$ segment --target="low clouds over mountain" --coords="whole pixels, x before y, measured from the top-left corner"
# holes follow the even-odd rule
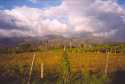
[[[19,37],[24,36],[41,36],[49,34],[58,34],[71,36],[73,34],[86,34],[90,36],[91,37],[96,37],[109,38],[117,41],[118,40],[125,40],[124,35],[125,37],[125,10],[123,5],[118,4],[116,0],[63,0],[60,4],[53,6],[41,8],[37,7],[39,8],[30,7],[26,5],[19,7],[17,6],[12,9],[5,9],[0,11],[0,35],[2,36],[11,37],[15,36]],[[84,38],[85,38],[89,37],[85,35]],[[34,1],[37,2],[37,0]]]

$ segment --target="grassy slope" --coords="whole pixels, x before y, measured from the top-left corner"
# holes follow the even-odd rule
[[[63,56],[63,49],[53,49],[48,51],[34,52],[29,52],[21,53],[15,54],[17,53],[0,55],[0,82],[3,84],[27,84],[27,79],[29,76],[29,72],[32,60],[33,55],[35,52],[36,56],[35,63],[34,63],[32,75],[32,81],[31,79],[32,84],[39,84],[43,83],[48,84],[65,84],[63,83],[57,83],[61,81],[58,76],[58,79],[56,73],[58,73],[60,72],[62,68],[61,67]],[[105,69],[106,55],[108,54],[103,53],[99,53],[85,52],[81,49],[70,49],[72,50],[68,50],[68,59],[70,63],[71,71],[72,72],[78,72],[82,71],[82,73],[78,75],[72,74],[74,75],[70,81],[72,81],[72,84],[82,84],[79,82],[83,82],[83,80],[81,76],[79,75],[83,75],[84,77],[84,84],[104,84],[104,83],[103,80],[105,81],[105,77],[103,77],[103,75],[100,77],[97,76],[97,78],[95,75],[91,76],[87,73],[86,74],[86,70],[89,70],[93,72],[101,72],[103,73]],[[120,53],[114,54],[116,53],[110,53],[109,61],[109,65],[108,70],[110,72],[117,71],[118,69],[125,70],[125,58],[124,53]],[[44,73],[45,77],[42,81],[40,78],[40,67],[42,61],[44,64]],[[54,75],[45,76],[48,72],[52,74]],[[85,82],[89,82],[89,83],[85,83]],[[66,63],[64,62],[63,62],[64,64]],[[63,72],[60,73],[63,74]],[[56,82],[53,81],[57,80],[56,81]],[[90,83],[91,81],[93,83]],[[66,65],[65,68],[67,67]],[[102,82],[103,82],[103,83],[99,83]],[[66,83],[69,84],[71,83]]]
[[[105,67],[106,57],[107,54],[103,53],[93,53],[87,52],[87,53],[81,50],[77,50],[75,49],[68,52],[68,58],[70,62],[71,68],[71,70],[77,72],[75,71],[80,71],[82,69],[88,69],[96,72],[97,71],[101,71],[103,72]],[[41,52],[35,52],[36,56],[35,62],[35,66],[34,67],[39,70],[41,62],[45,62],[44,63],[45,70],[50,71],[52,72],[56,70],[57,72],[60,68],[59,69],[60,65],[63,55],[63,50],[61,49],[57,49],[59,50],[52,50]],[[33,53],[28,53],[29,52],[25,53],[13,54],[8,54],[4,56],[1,55],[0,58],[0,66],[5,66],[9,67],[17,65],[25,65],[25,64],[30,66],[32,59]],[[110,72],[114,71],[118,69],[125,69],[125,56],[124,56],[125,54],[121,53],[116,54],[114,53],[110,53],[109,62],[109,70],[108,68],[109,72]]]

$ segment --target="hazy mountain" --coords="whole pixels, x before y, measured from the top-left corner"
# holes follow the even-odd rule
[[[42,42],[48,42],[49,44],[53,43],[52,44],[60,43],[65,44],[70,42],[71,40],[73,44],[76,45],[82,43],[109,43],[113,41],[110,39],[99,38],[99,37],[97,38],[93,37],[89,37],[85,38],[85,36],[81,34],[82,35],[75,35],[71,37],[68,37],[60,35],[47,35],[39,37],[1,37],[0,40],[0,45],[1,49],[3,47],[14,47],[19,44],[25,43],[29,43],[33,45],[38,45]]]

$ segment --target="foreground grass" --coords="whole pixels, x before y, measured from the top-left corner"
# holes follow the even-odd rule
[[[105,53],[99,53],[84,52],[83,50],[77,49],[73,49],[69,50],[66,52],[63,51],[63,49],[52,49],[54,50],[49,50],[45,51],[37,52],[17,53],[19,54],[14,53],[10,54],[5,54],[0,56],[0,81],[4,82],[1,84],[27,84],[27,79],[28,81],[30,67],[32,60],[33,54],[35,53],[36,55],[32,73],[31,82],[33,84],[106,84],[107,80],[109,80],[109,78],[104,73],[106,61],[106,58],[107,54]],[[109,55],[108,72],[109,74],[118,70],[125,70],[125,58],[124,53],[110,53]],[[41,70],[41,66],[40,68],[41,62],[45,63],[44,64],[44,78],[42,79],[40,78]]]

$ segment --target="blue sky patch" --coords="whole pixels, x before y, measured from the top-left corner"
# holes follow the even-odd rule
[[[118,3],[121,4],[125,4],[125,0],[118,0]]]
[[[0,9],[14,9],[12,8],[17,7],[26,6],[36,8],[42,8],[54,6],[59,5],[61,4],[62,0],[52,0],[42,1],[34,2],[31,0],[0,0]]]

